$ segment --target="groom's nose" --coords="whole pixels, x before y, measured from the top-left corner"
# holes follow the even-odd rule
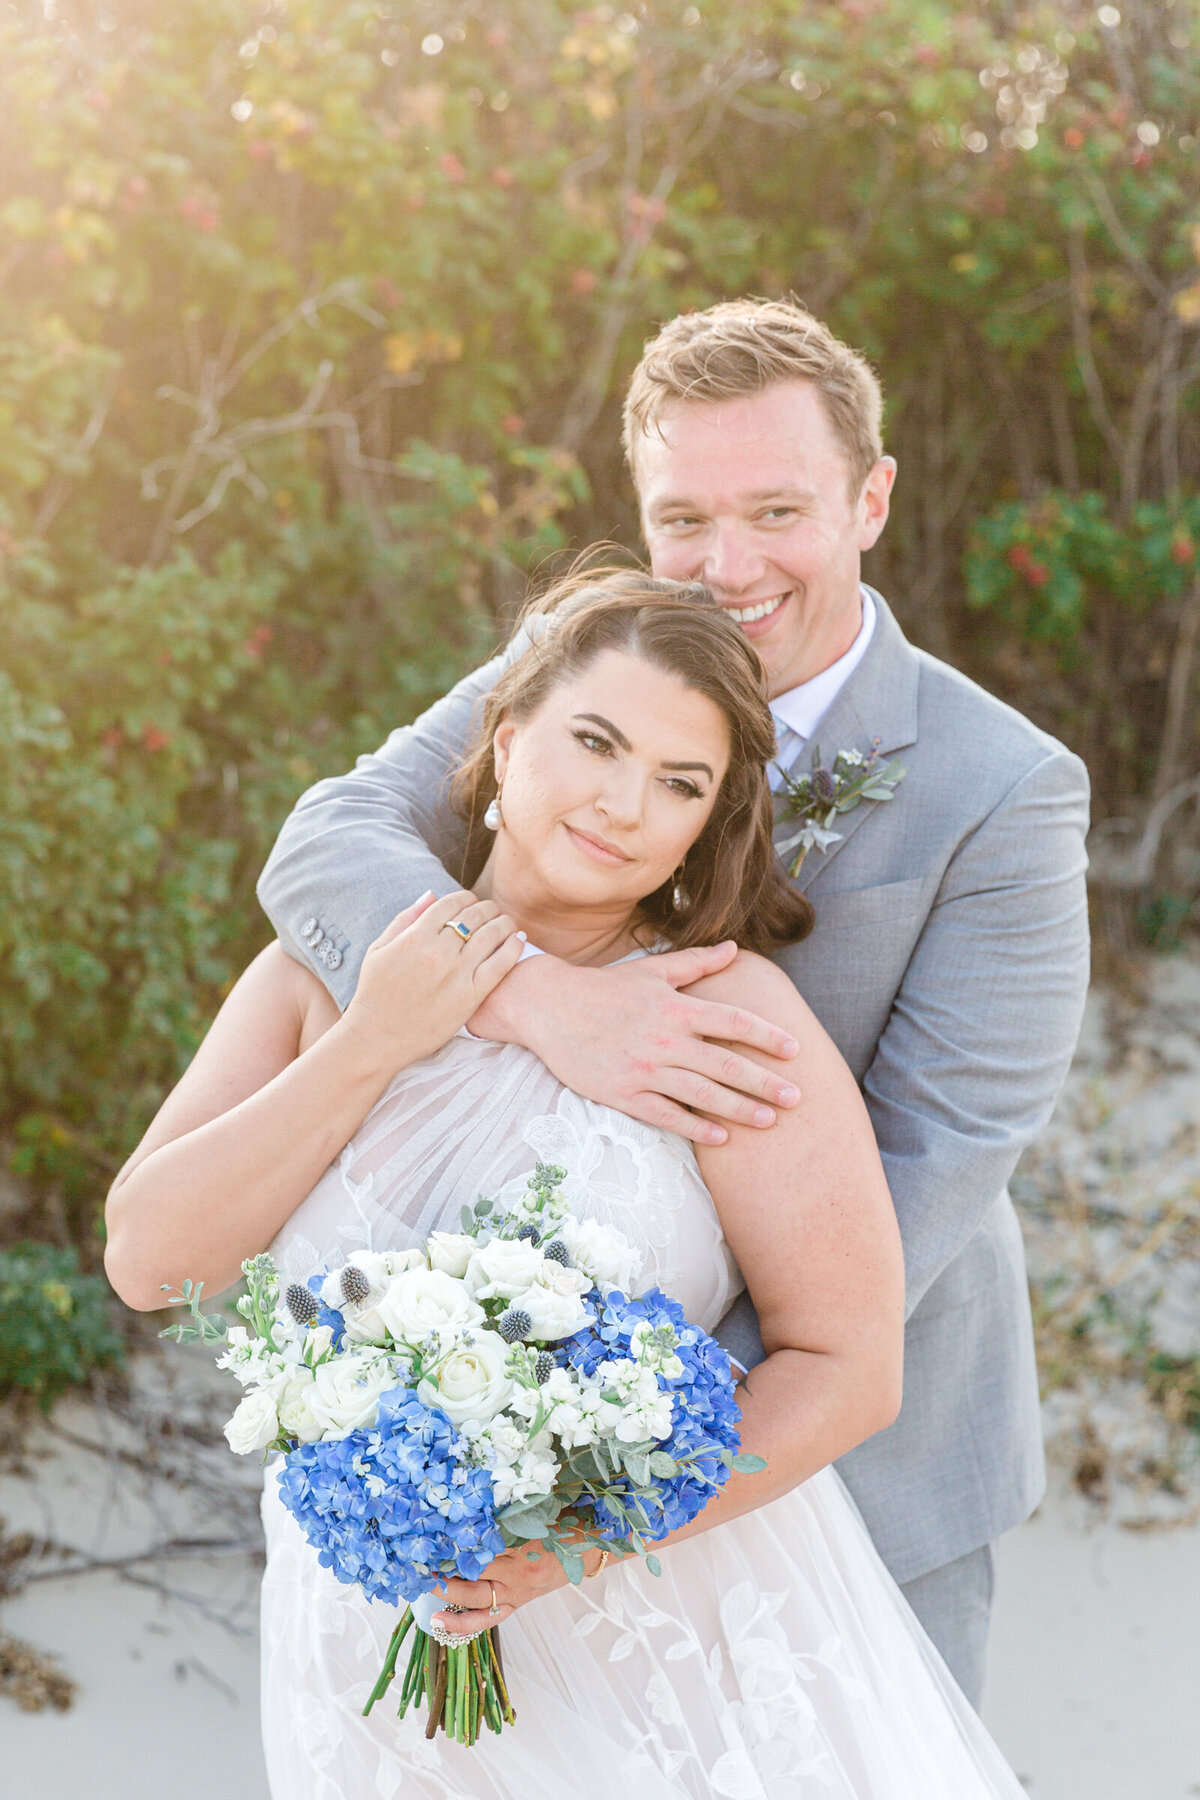
[[[718,598],[733,598],[750,589],[762,578],[763,560],[760,550],[748,540],[748,533],[735,522],[726,523],[718,521],[714,525],[705,545],[699,578],[713,589]]]

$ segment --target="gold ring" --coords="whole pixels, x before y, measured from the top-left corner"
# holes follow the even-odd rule
[[[496,1600],[496,1593],[494,1584],[489,1583],[491,1595],[491,1603],[489,1611],[489,1616],[495,1617],[499,1614],[500,1608]]]
[[[460,920],[445,922],[441,929],[448,929],[455,933],[465,945],[472,934],[470,929]]]

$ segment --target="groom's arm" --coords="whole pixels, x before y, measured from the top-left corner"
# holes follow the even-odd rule
[[[910,962],[863,1087],[899,1221],[905,1255],[907,1312],[911,1314],[940,1275],[965,1248],[1005,1189],[1022,1152],[1050,1117],[1077,1042],[1088,981],[1089,953],[1085,876],[1089,786],[1083,764],[1058,748],[1022,777],[954,855]]]
[[[360,757],[350,773],[318,783],[302,796],[282,829],[258,882],[258,897],[285,950],[319,976],[342,1011],[354,995],[365,952],[402,907],[428,889],[441,896],[458,889],[466,837],[464,824],[449,804],[449,781],[477,728],[483,704],[512,650],[466,677],[413,724],[394,731],[377,753]],[[316,948],[302,934],[310,922],[323,928]],[[319,953],[321,938],[328,939],[337,957]]]

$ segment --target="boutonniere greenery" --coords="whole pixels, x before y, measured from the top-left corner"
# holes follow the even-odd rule
[[[794,852],[788,865],[791,876],[796,877],[809,850],[824,851],[843,835],[832,828],[838,816],[852,812],[864,802],[889,801],[908,771],[897,762],[884,763],[880,756],[878,738],[867,755],[853,749],[836,752],[831,768],[822,765],[819,747],[815,747],[812,771],[795,778],[781,768],[786,805],[785,817],[799,821],[799,829],[778,845],[784,859]]]

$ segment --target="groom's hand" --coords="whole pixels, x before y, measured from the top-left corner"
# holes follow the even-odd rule
[[[799,1047],[790,1035],[745,1009],[695,998],[679,990],[726,967],[738,952],[735,943],[660,954],[602,968],[584,968],[547,955],[528,959],[511,972],[471,1019],[468,1028],[478,1036],[523,1045],[537,1054],[561,1083],[585,1097],[703,1144],[721,1144],[729,1136],[720,1119],[766,1129],[775,1123],[775,1107],[796,1105],[800,1091],[740,1052],[740,1046],[785,1060],[795,1056]]]

